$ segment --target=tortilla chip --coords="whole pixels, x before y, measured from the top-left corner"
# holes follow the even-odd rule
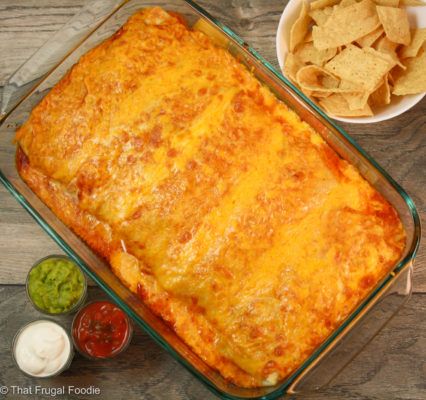
[[[378,52],[373,49],[369,49],[372,51],[366,51],[365,49],[361,49],[353,45],[349,45],[345,49],[326,64],[324,68],[336,76],[344,80],[354,83],[363,89],[363,91],[371,92],[377,85],[384,76],[391,68],[390,62],[377,54]]]
[[[327,112],[335,116],[351,117],[364,116],[372,116],[373,114],[371,109],[367,102],[362,109],[354,110],[350,110],[347,102],[344,97],[340,94],[332,94],[332,95],[322,99],[319,102],[320,106]]]
[[[313,10],[322,9],[326,7],[332,6],[339,3],[341,1],[339,0],[316,0],[310,3],[310,9]]]
[[[378,28],[366,35],[356,40],[357,43],[362,47],[368,47],[372,46],[375,41],[382,35],[384,31],[382,27],[378,27]]]
[[[312,97],[323,98],[330,96],[333,93],[331,92],[326,92],[322,91],[324,92],[318,91],[313,91],[311,92],[312,96]]]
[[[341,81],[340,89],[342,90],[341,93],[347,102],[350,110],[363,109],[368,102],[371,92],[366,91],[361,88],[353,83],[346,81]]]
[[[313,91],[301,89],[302,93],[306,95],[309,99],[313,100],[313,93],[314,93]]]
[[[313,19],[316,24],[316,25],[320,26],[326,23],[326,22],[333,12],[333,7],[326,7],[328,8],[312,10],[309,12],[309,16]]]
[[[405,6],[425,6],[426,4],[424,1],[418,0],[400,0],[400,5]]]
[[[325,88],[331,91],[332,90],[337,90],[337,89],[340,85],[339,78],[338,80],[335,76],[331,75],[326,71],[322,70],[324,73],[324,75],[322,77],[322,83],[324,87]],[[336,78],[338,83],[336,84]]]
[[[312,31],[309,31],[306,35],[304,39],[305,44],[306,43],[314,41],[313,40]]]
[[[389,83],[388,78],[388,74],[384,79],[382,84],[371,94],[370,98],[370,102],[373,107],[381,107],[391,103],[391,95]]]
[[[302,89],[320,92],[330,92],[334,89],[338,88],[340,80],[327,71],[320,67],[315,65],[309,65],[302,68],[297,72],[296,76],[296,80],[298,84]]]
[[[354,4],[358,2],[355,0],[342,0],[339,5],[339,6],[344,7],[346,7]]]
[[[400,45],[389,40],[387,36],[385,36],[381,38],[372,46],[377,50],[381,52],[388,53],[392,55],[396,55],[396,48]]]
[[[346,93],[342,93],[343,98],[345,99],[348,104],[349,110],[356,110],[363,109],[365,106],[367,102],[370,95],[370,93],[366,92],[348,92]]]
[[[421,92],[426,92],[426,53],[424,50],[421,54],[416,57],[404,60],[405,64],[407,68],[395,81],[394,86],[392,93],[399,96],[401,95],[423,93]]]
[[[400,61],[396,52],[396,48],[400,45],[391,41],[386,37],[388,36],[384,36],[377,41],[373,47],[381,53],[389,54],[388,55],[395,61],[397,65],[404,69],[406,68]]]
[[[405,9],[390,7],[377,6],[377,13],[382,24],[386,35],[392,42],[408,45],[410,44],[410,30],[409,26],[408,17]]]
[[[343,92],[364,92],[365,90],[359,85],[349,81],[345,80],[341,80],[339,87],[339,89]]]
[[[374,0],[375,4],[382,6],[394,7],[398,7],[400,0]]]
[[[303,2],[300,14],[298,18],[295,22],[291,28],[290,33],[290,52],[293,52],[295,48],[299,43],[303,41],[304,38],[308,32],[311,19],[309,15],[308,16],[309,7],[305,1]]]
[[[387,76],[388,80],[389,86],[392,86],[393,88],[394,82],[395,80],[393,76],[392,77],[393,70],[395,70],[398,68],[395,68],[389,72]]]
[[[369,0],[364,0],[347,7],[337,7],[323,25],[313,27],[313,33],[314,45],[320,50],[346,45],[368,34],[376,29],[381,25],[376,10],[376,6]]]
[[[388,74],[388,79],[392,87],[392,91],[396,81],[397,80],[403,75],[404,75],[407,68],[407,67],[404,66],[404,70],[399,67],[400,66],[395,66]]]
[[[401,59],[402,58],[415,57],[426,40],[426,28],[422,28],[420,29],[416,29],[412,31],[412,38],[411,42],[408,46],[404,46],[399,53]]]
[[[295,54],[303,63],[311,63],[322,67],[325,63],[336,55],[337,50],[336,48],[332,48],[325,50],[317,50],[314,46],[312,42],[303,43],[297,47]]]
[[[285,59],[284,66],[284,74],[289,78],[295,83],[297,82],[296,79],[296,75],[299,69],[303,68],[304,67],[304,63],[293,54],[292,53],[288,53]]]
[[[389,65],[389,70],[391,70],[394,66],[398,64],[398,59],[394,58],[391,54],[385,53],[380,52],[370,47],[367,47],[363,49],[365,52],[381,58],[386,61]]]

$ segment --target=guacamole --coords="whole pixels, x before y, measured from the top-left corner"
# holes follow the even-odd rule
[[[64,258],[47,258],[33,268],[29,274],[27,286],[29,295],[34,304],[40,309],[48,313],[57,314],[68,312],[76,305],[85,293],[85,279],[80,269],[71,261]]]

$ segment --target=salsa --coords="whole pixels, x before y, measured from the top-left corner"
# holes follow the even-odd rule
[[[85,293],[86,284],[84,275],[78,267],[70,260],[60,257],[54,257],[45,259],[31,269],[28,277],[27,286],[28,294],[35,306],[45,312],[52,314],[58,314],[68,312],[81,300]]]
[[[82,353],[95,358],[107,358],[115,356],[124,349],[129,342],[132,331],[129,319],[122,310],[112,303],[105,301],[98,301],[89,304],[79,311],[74,320],[72,329],[72,333],[76,346]]]

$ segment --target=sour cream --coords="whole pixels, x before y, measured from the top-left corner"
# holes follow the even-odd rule
[[[73,354],[71,342],[69,337],[64,328],[52,321],[46,320],[39,320],[31,323],[23,327],[18,333],[14,342],[14,357],[19,368],[27,374],[36,377],[45,377],[55,375],[63,370],[70,362]]]

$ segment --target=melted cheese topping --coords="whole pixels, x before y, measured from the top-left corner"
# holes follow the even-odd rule
[[[16,134],[21,148],[17,164],[22,176],[39,196],[70,226],[111,262],[114,272],[156,312],[172,325],[178,334],[209,364],[241,387],[273,384],[295,370],[306,358],[343,320],[398,260],[404,247],[404,233],[396,212],[360,175],[354,168],[335,154],[317,133],[280,102],[225,50],[215,47],[202,33],[190,30],[177,18],[156,7],[137,13],[111,38],[85,55],[33,111],[29,119]]]

